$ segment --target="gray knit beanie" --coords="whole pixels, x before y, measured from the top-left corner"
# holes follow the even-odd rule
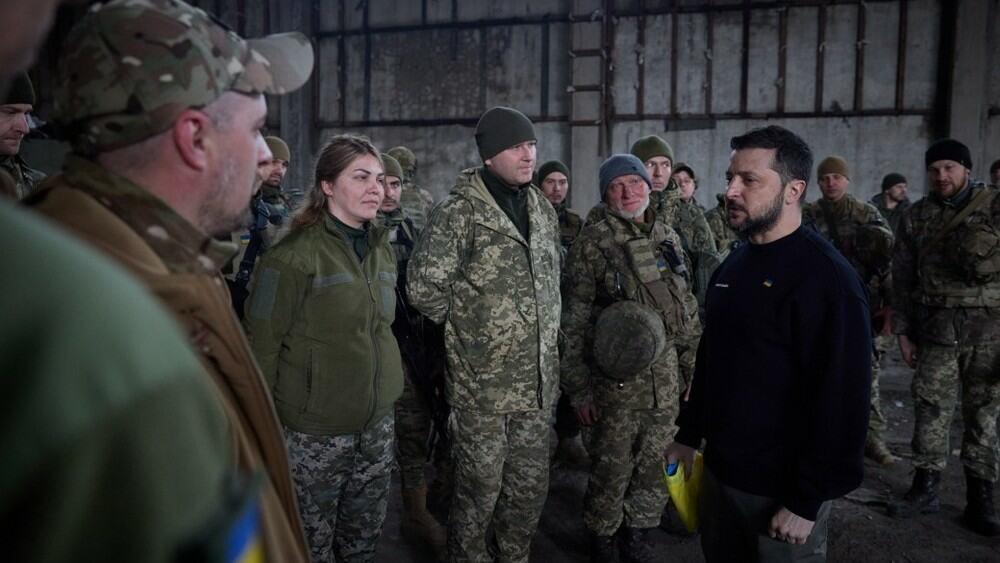
[[[634,174],[641,176],[647,185],[651,186],[651,180],[648,172],[645,167],[644,163],[635,156],[631,154],[615,154],[610,157],[601,164],[599,171],[599,184],[601,201],[604,201],[608,189],[612,181],[621,176]]]

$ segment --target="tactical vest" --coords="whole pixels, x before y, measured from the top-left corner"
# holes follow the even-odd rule
[[[990,244],[982,245],[977,243],[976,233],[996,233],[996,209],[1000,203],[997,190],[980,185],[969,188],[973,190],[968,205],[983,190],[989,190],[988,198],[957,227],[940,237],[942,230],[962,209],[945,206],[929,197],[920,205],[912,206],[910,213],[910,228],[917,253],[917,302],[930,307],[1000,307],[1000,276],[995,273],[982,279],[972,279],[963,264],[970,262],[995,269],[1000,259],[1000,249]],[[971,252],[981,252],[983,256],[969,257]]]

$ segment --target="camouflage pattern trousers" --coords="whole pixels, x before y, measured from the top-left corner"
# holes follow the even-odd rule
[[[454,481],[454,489],[448,529],[449,561],[453,563],[480,563],[496,561],[500,563],[528,563],[531,542],[547,496],[549,471],[548,440],[550,408],[532,411],[502,414],[470,412],[453,408],[449,420]],[[492,522],[495,544],[487,549],[487,530]]]
[[[432,429],[432,415],[429,408],[410,379],[408,366],[404,363],[404,382],[403,393],[394,406],[395,420],[396,454],[403,489],[418,489],[426,486],[425,471],[429,455],[429,441]],[[448,459],[447,445],[439,442],[436,446],[434,461],[436,473],[436,482],[444,486],[449,480],[450,470]]]
[[[881,366],[881,360],[887,352],[891,336],[878,336],[875,340],[875,351],[872,362],[872,377],[870,397],[870,412],[868,434],[869,439],[875,439],[882,440],[886,425],[885,417],[882,409],[880,400],[879,377]]]
[[[918,348],[918,365],[912,384],[916,420],[912,445],[914,453],[914,466],[927,469],[944,470],[949,452],[949,432],[958,394],[961,387],[961,409],[964,426],[961,455],[962,464],[980,479],[996,482],[998,474],[998,450],[997,417],[1000,412],[1000,347],[996,342],[971,345],[944,346],[925,342]]]
[[[584,523],[591,532],[600,536],[612,536],[622,526],[638,528],[652,528],[658,526],[668,498],[667,490],[662,479],[664,452],[673,439],[676,429],[673,423],[678,411],[675,407],[671,409],[653,409],[601,408],[598,420],[593,427],[589,449],[592,459],[592,467],[584,502]]]
[[[388,415],[377,422],[368,430],[360,434],[325,436],[307,434],[285,429],[292,474],[313,563],[369,563],[374,561],[377,542],[385,519],[393,464],[393,416]]]

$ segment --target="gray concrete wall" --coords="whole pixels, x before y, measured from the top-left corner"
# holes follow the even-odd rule
[[[322,141],[341,131],[366,134],[382,149],[403,143],[415,151],[420,161],[419,181],[439,199],[445,195],[459,169],[479,164],[472,136],[475,120],[484,109],[497,104],[511,105],[546,122],[539,123],[539,162],[558,157],[575,170],[573,206],[584,211],[597,200],[596,170],[606,153],[624,151],[641,134],[660,134],[675,146],[677,158],[693,165],[701,180],[700,201],[711,206],[714,193],[722,188],[730,137],[754,126],[777,123],[799,131],[814,148],[817,159],[839,153],[851,161],[854,191],[865,199],[877,191],[882,174],[896,170],[910,177],[915,193],[923,192],[922,152],[935,135],[932,116],[936,97],[941,4],[935,0],[910,0],[902,11],[900,2],[876,2],[741,10],[738,2],[648,2],[621,0],[612,3],[616,16],[609,27],[602,27],[603,1],[526,2],[372,0],[368,2],[318,2],[317,19],[297,26],[320,33],[315,111],[301,122],[314,131],[300,142],[298,154],[314,154]],[[610,79],[605,92],[585,90],[603,79],[601,57],[571,57],[570,50],[601,48],[606,41],[611,47],[604,69]],[[308,184],[310,159],[302,158],[293,171],[293,182]],[[995,116],[983,126],[984,146],[1000,134]],[[749,17],[747,72],[743,73],[744,17]],[[282,104],[276,122],[284,133],[291,104]],[[276,6],[276,12],[290,12],[292,2]],[[905,41],[900,42],[900,20],[905,17]],[[990,77],[991,92],[1000,89],[997,78]],[[897,74],[902,80],[902,94],[897,101]]]
[[[735,0],[517,0],[509,3],[480,0],[197,0],[199,4],[249,36],[298,29],[315,39],[317,67],[305,89],[269,102],[269,129],[288,140],[294,154],[290,183],[309,185],[314,155],[328,137],[344,130],[368,135],[382,150],[402,143],[415,151],[420,162],[419,181],[438,198],[444,197],[459,169],[479,164],[472,134],[477,117],[491,105],[511,105],[538,119],[539,162],[558,157],[574,170],[572,205],[583,212],[597,200],[596,171],[609,152],[623,152],[641,134],[660,134],[674,145],[677,158],[693,165],[702,183],[697,197],[708,206],[722,187],[730,136],[772,122],[797,130],[813,147],[817,158],[840,153],[852,164],[853,190],[864,199],[876,192],[881,175],[894,170],[909,176],[915,195],[924,191],[922,152],[935,136],[950,133],[973,145],[979,176],[1000,151],[1000,73],[991,70],[1000,62],[1000,0],[961,0],[956,38],[955,80],[952,96],[942,96],[937,87],[943,0],[870,0],[863,2],[790,3],[781,9]]]

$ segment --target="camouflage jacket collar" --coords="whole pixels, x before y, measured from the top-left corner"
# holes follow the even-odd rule
[[[657,215],[652,207],[648,207],[644,213],[644,223],[639,223],[633,220],[624,218],[609,210],[606,214],[606,221],[609,228],[615,236],[615,238],[628,239],[644,237],[648,237],[653,230],[658,225]]]
[[[486,218],[491,227],[519,241],[527,247],[528,243],[520,233],[511,220],[490,193],[483,180],[480,167],[463,170],[460,174],[451,192],[452,194],[479,200],[488,206],[489,212]],[[525,192],[526,206],[529,219],[529,229],[532,229],[531,221],[539,215],[539,201],[542,197],[539,192],[530,185],[522,188]]]
[[[209,237],[178,214],[160,199],[126,179],[110,172],[90,160],[77,155],[71,155],[67,157],[64,173],[66,181],[74,188],[87,192],[136,232],[160,258],[172,273],[184,273],[214,274],[236,254],[237,249],[235,245]]]
[[[969,202],[974,192],[978,192],[984,185],[980,183],[973,182],[970,178],[967,182],[966,186],[956,194],[949,198],[942,198],[937,193],[932,191],[930,195],[930,199],[945,207],[956,209],[961,209]]]

